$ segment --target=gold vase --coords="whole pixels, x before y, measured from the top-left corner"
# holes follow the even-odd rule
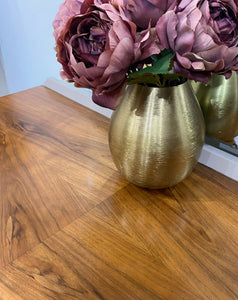
[[[197,84],[195,88],[195,92],[196,94],[202,109],[205,121],[207,135],[221,140],[228,143],[233,143],[235,138],[238,134],[238,77],[236,73],[233,73],[230,79],[226,80],[224,76],[220,75],[213,75],[211,81],[206,85],[202,83]]]
[[[127,87],[119,106],[113,114],[111,120],[109,134],[109,143],[110,149],[115,165],[124,177],[130,182],[136,185],[147,188],[164,188],[172,186],[183,180],[193,169],[200,155],[204,141],[204,136],[205,132],[203,116],[199,105],[189,82],[188,81],[178,86],[161,88],[144,86],[135,84]]]

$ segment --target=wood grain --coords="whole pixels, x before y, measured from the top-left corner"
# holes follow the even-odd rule
[[[123,180],[119,181],[107,149],[107,138],[106,134],[108,126],[107,119],[95,114],[90,123],[87,121],[91,118],[92,112],[83,108],[51,91],[43,87],[1,98],[0,121],[0,129],[2,140],[0,156],[1,174],[0,186],[1,190],[1,219],[0,254],[1,252],[0,265],[8,263],[53,233],[59,230],[76,218],[92,208],[106,197],[124,185]],[[106,165],[102,172],[98,172],[102,166]]]
[[[121,178],[114,166],[108,148],[107,135],[109,123],[108,119],[77,104],[43,87],[39,87],[0,98],[0,257],[0,299],[6,300],[57,299],[179,299],[238,299],[238,187],[237,183],[199,164],[188,178],[173,188],[161,190],[149,190],[138,188]]]

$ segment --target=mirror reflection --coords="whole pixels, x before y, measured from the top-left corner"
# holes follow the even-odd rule
[[[198,83],[191,81],[192,86],[200,104],[204,116],[206,127],[206,143],[237,156],[238,156],[238,85],[238,76],[234,71],[229,79],[227,79],[221,75],[212,75],[212,79],[208,84]]]

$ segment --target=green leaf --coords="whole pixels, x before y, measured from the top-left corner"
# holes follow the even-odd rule
[[[138,74],[150,73],[155,74],[164,74],[168,73],[171,64],[171,60],[173,56],[173,53],[168,51],[166,48],[166,52],[162,51],[161,55],[153,55],[151,56],[153,60],[153,65],[151,66],[145,67],[145,68],[138,71],[133,72],[129,74],[129,78],[131,75]]]
[[[172,56],[173,58],[173,53],[166,49],[165,49],[158,54],[151,55],[152,61],[152,66],[148,66],[140,70],[136,70],[136,64],[132,67],[127,80],[128,84],[141,84],[149,86],[153,86],[162,87],[170,85],[175,85],[180,83],[185,78],[183,75],[175,73],[169,73],[173,67],[173,63]]]

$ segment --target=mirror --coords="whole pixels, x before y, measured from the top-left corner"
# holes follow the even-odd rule
[[[211,81],[207,84],[191,81],[192,86],[200,104],[204,116],[206,128],[206,137],[205,142],[208,144],[220,149],[233,155],[238,156],[238,76],[234,71],[229,79],[227,79],[222,75],[212,75]]]

